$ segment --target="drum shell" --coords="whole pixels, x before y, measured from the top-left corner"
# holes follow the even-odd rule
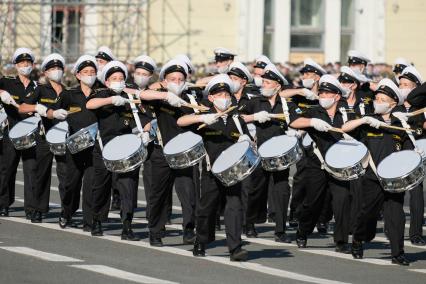
[[[228,187],[234,185],[248,177],[256,168],[260,164],[261,159],[257,152],[255,145],[251,142],[250,145],[240,159],[230,167],[220,172],[212,172],[214,176],[220,180],[224,185]]]
[[[55,129],[51,128],[46,134],[46,140],[49,145],[49,148],[51,152],[55,155],[60,156],[62,156],[66,154],[66,147],[67,149],[66,142],[66,137],[64,141],[64,142],[55,143],[51,141],[49,141],[49,133]],[[68,125],[66,122],[62,122],[60,123],[65,123],[66,127],[63,129],[65,132],[65,128],[68,129]],[[65,136],[65,138],[68,134],[68,130],[66,130],[67,132]],[[59,125],[55,125],[54,127],[58,126]]]
[[[190,148],[182,152],[175,154],[163,154],[167,162],[172,169],[181,169],[190,167],[195,165],[206,156],[206,150],[204,146],[202,139],[201,141]]]
[[[109,171],[117,173],[124,173],[129,172],[137,168],[138,167],[146,160],[147,156],[147,150],[144,146],[142,142],[140,146],[135,152],[128,156],[124,158],[117,160],[110,160],[106,159],[103,154],[102,156],[105,166]]]
[[[35,146],[36,144],[36,139],[37,131],[39,131],[39,127],[35,127],[34,129],[27,134],[26,135],[14,138],[10,137],[10,135],[9,134],[9,138],[14,146],[16,150],[23,150],[31,148]],[[18,127],[19,123],[14,126],[14,127]],[[39,123],[40,121],[36,122]],[[9,133],[10,134],[10,130]]]
[[[332,176],[336,179],[339,180],[344,181],[348,181],[357,179],[365,174],[367,166],[363,166],[368,164],[368,160],[369,158],[368,151],[365,156],[359,162],[354,164],[354,165],[342,168],[336,168],[329,165],[325,163],[324,165],[325,170]]]
[[[286,152],[281,155],[274,157],[261,157],[261,163],[264,170],[273,172],[275,171],[279,171],[284,170],[288,168],[292,165],[298,162],[303,156],[303,150],[300,146],[299,143],[296,143],[293,148]]]
[[[96,133],[97,131],[97,123],[96,123],[89,126],[78,131],[66,139],[66,144],[71,154],[75,154],[83,150],[95,145],[96,139],[96,135],[92,135],[90,130],[94,130],[96,126]]]

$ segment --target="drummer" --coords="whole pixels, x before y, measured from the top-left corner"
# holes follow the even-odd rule
[[[100,138],[93,151],[93,160],[94,172],[92,192],[92,205],[93,221],[92,236],[102,236],[103,234],[101,223],[102,211],[109,204],[112,176],[116,175],[117,184],[121,199],[121,209],[120,214],[123,225],[121,236],[122,240],[138,241],[139,239],[133,232],[131,225],[133,218],[134,210],[137,206],[137,196],[139,176],[139,167],[128,172],[119,174],[110,172],[106,168],[102,156],[102,145],[106,145],[114,138],[120,135],[132,133],[132,129],[138,125],[134,120],[139,120],[141,129],[150,120],[146,119],[141,121],[139,114],[132,113],[130,105],[131,100],[124,91],[125,85],[125,81],[128,75],[126,66],[122,63],[118,61],[111,61],[104,66],[101,76],[101,81],[108,89],[98,89],[89,97],[86,105],[87,109],[91,110],[95,113],[99,127]]]
[[[245,261],[248,256],[248,252],[242,248],[241,234],[242,230],[243,212],[241,198],[241,182],[230,187],[226,187],[210,172],[211,166],[222,152],[237,141],[250,140],[249,133],[245,123],[242,118],[238,117],[234,120],[233,115],[238,113],[236,111],[216,117],[231,106],[231,92],[232,82],[227,75],[221,74],[216,76],[206,85],[206,90],[209,100],[213,105],[208,114],[190,115],[186,115],[178,119],[178,125],[182,127],[203,123],[208,125],[198,132],[203,138],[208,158],[202,161],[201,174],[199,203],[197,209],[197,218],[196,222],[197,226],[197,238],[195,242],[193,252],[194,256],[205,256],[205,246],[209,243],[215,240],[215,224],[216,214],[222,195],[226,195],[226,203],[224,213],[224,218],[227,235],[227,243],[230,254],[231,261]],[[244,134],[239,133],[238,128],[240,126]],[[238,121],[239,126],[235,125]]]
[[[392,115],[401,120],[407,121],[410,128],[415,129],[413,136],[416,139],[420,139],[425,138],[425,118],[423,114],[410,117],[407,114],[420,108],[412,106],[406,100],[409,93],[414,89],[420,86],[423,82],[422,77],[415,67],[409,66],[402,71],[398,81],[401,94],[404,99],[404,105],[396,107]],[[422,246],[426,245],[423,235],[424,203],[423,183],[410,191],[410,225],[409,234],[410,240],[413,245]],[[411,140],[407,140],[408,146],[412,146]]]
[[[61,82],[63,76],[65,65],[65,60],[60,54],[52,53],[45,58],[41,65],[41,70],[45,73],[47,80],[47,84],[39,84],[33,93],[25,97],[24,103],[20,105],[19,113],[37,113],[41,116],[43,129],[42,134],[37,133],[36,140],[37,169],[37,177],[34,195],[35,202],[33,215],[30,222],[37,223],[42,222],[42,214],[49,212],[49,202],[51,181],[52,163],[54,156],[56,161],[56,171],[59,183],[58,187],[61,200],[63,200],[64,190],[64,186],[66,178],[66,167],[65,156],[53,155],[46,140],[45,134],[59,121],[65,119],[67,114],[55,113],[55,120],[47,119],[47,112],[48,108],[53,106],[59,98],[65,87]]]
[[[383,190],[376,175],[375,169],[369,167],[365,175],[361,177],[363,190],[362,199],[360,202],[362,206],[356,217],[355,224],[352,229],[353,239],[351,251],[354,258],[358,259],[363,257],[363,242],[368,242],[375,238],[376,231],[377,219],[383,204],[385,222],[391,247],[392,263],[400,265],[409,265],[409,262],[405,256],[404,251],[404,242],[405,216],[403,208],[404,198],[404,192],[400,193],[392,193]],[[391,154],[401,150],[407,137],[404,131],[382,128],[379,127],[384,124],[388,125],[401,126],[400,121],[390,114],[397,105],[402,105],[404,100],[399,89],[391,80],[386,78],[379,82],[374,103],[375,114],[347,122],[342,128],[345,132],[354,131],[353,136],[357,139],[365,144],[371,153],[372,160],[376,166],[385,158]]]
[[[261,91],[263,97],[255,98],[250,108],[251,115],[243,115],[245,122],[252,122],[256,125],[257,145],[259,147],[266,141],[275,136],[284,135],[288,129],[289,124],[298,117],[299,108],[292,103],[288,103],[278,95],[284,86],[288,84],[287,81],[273,64],[269,64],[264,68],[265,72],[262,76],[263,80]],[[252,182],[252,187],[249,192],[248,201],[246,230],[247,237],[256,237],[257,235],[254,224],[266,222],[267,205],[269,186],[273,186],[269,193],[272,194],[273,206],[275,210],[275,241],[290,243],[291,239],[285,233],[287,217],[287,212],[290,196],[290,188],[288,180],[289,176],[289,169],[273,172],[266,171],[259,165],[250,177]],[[271,118],[270,114],[282,114],[285,119],[279,119]]]
[[[24,180],[24,207],[27,220],[31,218],[35,204],[34,193],[36,185],[36,154],[35,147],[24,150],[16,150],[8,136],[7,127],[2,140],[3,151],[2,162],[0,166],[0,216],[9,216],[9,207],[14,203],[15,197],[15,184],[17,169],[20,160],[22,157]],[[18,76],[14,77],[5,76],[0,79],[0,93],[1,101],[8,118],[9,129],[12,129],[16,124],[29,116],[28,114],[23,114],[18,112],[19,104],[24,102],[25,97],[33,93],[37,85],[35,81],[30,80],[30,75],[34,66],[34,56],[31,50],[27,48],[19,48],[13,53],[12,62],[17,70]]]
[[[47,117],[51,119],[58,119],[62,120],[66,119],[69,127],[69,137],[80,130],[89,126],[97,122],[94,114],[86,109],[86,102],[89,96],[92,92],[92,87],[96,80],[96,69],[97,71],[96,59],[92,56],[84,55],[79,57],[71,72],[74,74],[79,82],[78,86],[65,90],[59,97],[56,103],[50,107],[47,112]],[[66,153],[66,178],[63,196],[62,197],[62,208],[59,220],[59,227],[64,228],[77,225],[71,219],[79,207],[80,199],[80,191],[82,187],[83,195],[82,205],[83,213],[83,231],[90,231],[92,226],[91,203],[92,198],[91,196],[93,169],[92,156],[93,146],[74,154],[71,153],[67,146]],[[68,116],[68,111],[75,112]]]

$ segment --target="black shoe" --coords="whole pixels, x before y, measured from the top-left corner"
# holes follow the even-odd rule
[[[327,223],[323,223],[319,222],[316,226],[319,233],[322,234],[327,234],[328,225]]]
[[[33,212],[32,210],[25,210],[25,215],[27,220],[31,220]]]
[[[42,213],[39,211],[33,211],[31,218],[31,223],[42,223]]]
[[[426,244],[426,243],[422,236],[416,235],[412,237],[411,236],[410,240],[413,245],[420,246],[425,246]]]
[[[293,228],[297,228],[299,223],[297,218],[293,218],[289,220],[289,226]]]
[[[61,216],[59,218],[59,224],[60,228],[65,229],[66,227],[71,225],[71,218],[68,218],[64,217],[63,213],[61,213]]]
[[[194,242],[196,238],[196,236],[193,229],[188,228],[184,230],[183,235],[183,244],[194,244]]]
[[[220,231],[221,229],[220,216],[217,216],[216,219],[215,229],[216,231]]]
[[[5,208],[0,208],[0,217],[8,217],[9,215],[9,208],[7,207],[3,207]]]
[[[84,224],[83,225],[82,230],[85,232],[91,232],[92,228],[92,226],[86,223]]]
[[[348,244],[349,243],[337,242],[335,248],[335,252],[337,252],[345,254],[351,254],[351,250]]]
[[[124,240],[134,241],[138,241],[141,239],[135,235],[131,227],[131,223],[129,220],[125,220],[123,223],[123,229],[121,235],[121,239]]]
[[[396,257],[392,257],[392,263],[395,264],[405,266],[409,266],[409,260],[407,260],[404,254],[400,254],[400,255]]]
[[[286,233],[277,233],[279,234],[275,234],[275,242],[286,243],[291,243],[292,240],[291,239]]]
[[[156,237],[151,235],[149,237],[150,245],[156,247],[162,247],[163,245],[162,239],[160,237]]]
[[[234,249],[230,256],[230,260],[233,261],[246,261],[248,257],[248,251],[241,248],[241,247],[237,247],[239,248]]]
[[[250,223],[246,225],[246,237],[251,238],[257,238],[258,235],[256,229],[255,230],[255,225],[252,223]]]
[[[353,240],[351,248],[351,253],[354,259],[362,259],[363,257],[363,245],[361,241],[357,241]]]
[[[93,236],[103,236],[103,233],[101,221],[97,220],[94,219],[92,224],[94,225],[92,225],[91,234]]]
[[[205,255],[205,244],[199,243],[199,241],[197,240],[195,240],[193,250],[193,255],[199,257],[204,257]]]
[[[307,240],[306,236],[301,235],[299,231],[297,231],[296,234],[296,241],[298,248],[306,248],[307,246]]]

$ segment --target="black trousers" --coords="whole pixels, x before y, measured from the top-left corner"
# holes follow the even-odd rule
[[[144,189],[145,199],[147,203],[145,214],[146,214],[146,218],[149,219],[149,212],[148,199],[149,201],[152,185],[152,174],[151,155],[154,147],[153,143],[149,143],[147,147],[148,155],[147,153],[147,158],[143,164],[142,178],[143,180]]]
[[[82,190],[82,198],[83,224],[92,225],[92,215],[91,211],[92,201],[93,168],[93,146],[82,151],[72,155],[67,148],[66,155],[66,175],[64,191],[62,201],[62,205],[65,217],[68,218],[72,217],[79,207],[80,199],[80,190]]]
[[[423,182],[420,185],[413,189],[409,192],[410,198],[409,202],[410,206],[410,221],[409,236],[411,237],[416,236],[423,236],[423,232],[424,208],[424,203]]]
[[[269,193],[272,201],[271,202],[275,211],[275,233],[277,234],[285,232],[286,227],[287,213],[290,196],[290,189],[288,180],[289,174],[289,169],[277,172],[270,172],[263,170],[261,166],[258,166],[251,176],[253,186],[248,195],[247,223],[262,223],[266,221],[266,208]]]
[[[174,186],[182,207],[183,227],[185,229],[193,229],[195,226],[195,194],[194,167],[178,170],[171,169],[164,158],[163,152],[161,147],[156,145],[151,155],[152,185],[148,202],[149,220],[149,224],[148,225],[150,233],[155,236],[161,237],[161,232],[166,224],[169,215],[170,195]]]
[[[301,160],[296,164],[296,172],[293,177],[292,193],[291,196],[290,210],[293,214],[294,217],[298,218],[297,213],[297,209],[302,203],[305,195],[306,187],[306,180],[310,177],[306,177],[306,165],[308,162],[308,158],[304,155]]]
[[[105,220],[105,212],[109,211],[111,196],[111,190],[112,180],[115,179],[116,185],[120,195],[121,201],[121,211],[120,213],[122,221],[127,220],[132,220],[135,208],[137,207],[137,197],[140,167],[126,173],[113,173],[107,170],[105,166],[100,148],[96,145],[93,154],[93,163],[94,171],[93,175],[92,198],[92,213],[94,218],[98,220]]]
[[[388,232],[388,237],[390,241],[391,251],[392,256],[397,256],[404,252],[404,243],[405,215],[403,210],[404,198],[404,193],[391,193],[384,191],[380,185],[378,180],[370,176],[364,176],[360,178],[362,181],[362,187],[358,189],[362,193],[355,195],[357,199],[361,197],[361,201],[357,201],[362,205],[354,221],[353,234],[353,240],[368,242],[374,239],[376,233],[377,221],[381,208],[383,207],[384,218]]]
[[[3,149],[2,161],[0,167],[1,171],[0,186],[0,207],[5,208],[9,207],[15,202],[15,187],[17,168],[22,157],[24,181],[24,208],[26,212],[34,210],[35,204],[34,199],[34,195],[36,184],[36,146],[25,150],[16,150],[13,145],[8,136],[7,130],[2,141],[2,151]]]
[[[62,201],[64,196],[66,177],[67,173],[66,166],[66,156],[61,156],[53,155],[49,148],[49,145],[43,136],[37,135],[36,156],[36,171],[37,175],[35,191],[34,196],[35,203],[34,204],[34,209],[41,212],[45,213],[49,211],[49,205],[51,181],[52,167],[53,157],[55,157],[56,163],[56,171],[59,183],[58,187],[61,200]]]
[[[351,204],[351,200],[350,183],[346,181],[340,181],[333,178],[324,170],[323,170],[318,166],[312,166],[316,163],[312,160],[311,166],[306,167],[306,176],[311,177],[305,181],[307,184],[305,197],[299,209],[298,215],[299,217],[299,231],[302,236],[306,236],[312,233],[321,215],[328,189],[331,195],[334,217],[336,222],[334,232],[334,239],[335,243],[340,242],[348,242],[348,238],[350,230]]]
[[[199,191],[197,194],[198,201],[196,218],[196,228],[197,238],[200,243],[207,244],[215,240],[215,228],[217,211],[223,196],[224,196],[226,200],[224,210],[224,219],[227,245],[230,252],[241,246],[241,238],[243,222],[242,192],[241,182],[231,187],[225,187],[219,180],[215,178],[211,172],[203,170],[199,175],[200,177],[199,183],[200,183]]]

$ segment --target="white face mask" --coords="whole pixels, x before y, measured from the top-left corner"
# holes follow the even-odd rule
[[[261,77],[254,77],[254,83],[257,87],[261,87],[262,85],[263,80],[262,79]]]
[[[180,95],[186,87],[186,86],[185,82],[181,82],[180,84],[177,84],[173,82],[167,82],[167,87],[168,91],[169,91],[175,94],[176,95]]]
[[[221,111],[224,111],[228,109],[228,108],[231,104],[231,99],[229,98],[216,98],[218,99],[214,99],[213,103],[215,107]]]
[[[138,75],[134,75],[134,82],[139,86],[137,87],[143,88],[147,86],[149,81],[151,77],[151,76]]]
[[[229,70],[228,71],[229,67],[230,66],[226,65],[224,66],[218,67],[218,69],[217,69],[220,74],[226,74]]]
[[[32,70],[32,66],[28,66],[26,67],[21,67],[17,68],[19,74],[24,75],[22,76],[26,76],[30,75],[30,74]]]
[[[51,80],[55,82],[60,83],[63,75],[63,70],[52,70],[48,72],[47,77]]]
[[[302,82],[303,87],[310,89],[312,88],[315,82],[314,79],[303,79]]]
[[[375,101],[373,102],[374,108],[374,112],[377,114],[386,114],[390,112],[391,110],[390,104],[388,103],[376,103]]]
[[[344,98],[348,98],[350,95],[352,91],[350,88],[343,87],[343,92],[342,97]]]
[[[92,87],[96,80],[96,76],[81,76],[81,82],[83,82],[86,86],[91,87]]]
[[[278,89],[272,88],[274,89],[269,89],[261,88],[261,90],[260,90],[262,95],[265,97],[271,97],[276,94],[277,90]]]
[[[402,96],[404,100],[406,100],[408,95],[413,89],[400,89],[402,88],[399,89]]]
[[[231,89],[232,93],[237,93],[241,88],[241,83],[238,81],[232,81]]]
[[[335,99],[333,98],[319,98],[319,104],[325,109],[327,109],[331,108],[334,103],[335,103]]]
[[[119,94],[120,93],[124,90],[125,86],[125,82],[124,80],[122,81],[116,82],[112,82],[108,85],[111,85],[108,87],[114,91],[114,92]]]

